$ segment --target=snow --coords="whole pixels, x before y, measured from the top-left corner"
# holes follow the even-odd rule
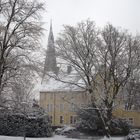
[[[65,126],[64,131],[68,131],[74,129],[75,129],[75,127],[69,126]]]
[[[55,135],[54,137],[46,138],[26,138],[26,140],[81,140],[79,139],[67,138],[64,136]],[[0,140],[23,140],[23,137],[16,137],[4,136],[0,136]],[[114,137],[109,140],[124,140],[124,137]],[[108,139],[104,137],[105,138],[99,139],[102,140],[108,140]],[[96,139],[98,140],[98,138]],[[83,138],[82,140],[84,140]]]
[[[54,137],[46,138],[26,138],[26,140],[76,140],[78,139],[66,138],[65,136],[61,136],[55,135]],[[16,137],[4,136],[0,136],[0,140],[23,140],[23,137]]]
[[[40,87],[40,92],[53,91],[53,92],[56,91],[83,91],[83,88],[81,88],[78,86],[76,85],[79,85],[83,87],[85,87],[85,83],[84,82],[79,75],[75,68],[70,65],[68,62],[63,59],[59,57],[56,58],[57,62],[57,66],[59,69],[58,75],[56,75],[51,71],[47,71],[46,75],[45,76],[42,81],[42,83]],[[71,66],[70,74],[69,72],[68,74],[68,67]],[[75,84],[72,84],[73,83]]]
[[[51,91],[83,91],[83,88],[82,88],[76,85],[79,85],[83,87],[84,84],[79,76],[75,74],[64,74],[66,75],[61,75],[60,74],[59,79],[54,79],[56,78],[52,76],[54,75],[50,76],[47,76],[45,80],[43,82],[40,88],[41,93],[42,92]],[[76,84],[71,84],[71,83],[75,83]]]
[[[110,139],[106,137],[103,138],[99,140],[125,140],[124,137],[111,137]]]

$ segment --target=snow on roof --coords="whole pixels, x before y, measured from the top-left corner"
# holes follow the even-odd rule
[[[53,92],[56,91],[84,91],[84,88],[81,87],[85,87],[85,83],[84,82],[81,78],[76,70],[69,63],[63,59],[59,57],[55,58],[57,59],[57,66],[59,70],[59,73],[57,77],[52,71],[48,72],[43,81],[40,88],[40,92],[53,91]],[[69,73],[68,72],[68,68],[70,65],[71,69]]]
[[[53,91],[84,91],[84,88],[81,87],[84,87],[84,83],[83,81],[79,76],[72,73],[73,74],[65,74],[61,75],[59,80],[57,80],[53,77],[47,76],[43,82],[40,89],[40,92]]]

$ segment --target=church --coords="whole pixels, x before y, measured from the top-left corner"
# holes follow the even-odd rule
[[[40,90],[40,106],[45,109],[50,117],[51,122],[53,127],[54,126],[60,126],[69,125],[74,126],[78,120],[78,117],[76,113],[78,109],[83,107],[87,105],[90,101],[90,96],[84,89],[76,85],[82,84],[83,84],[83,82],[80,77],[77,73],[71,66],[71,65],[67,63],[63,60],[58,57],[57,57],[52,27],[52,24],[51,24],[48,38],[48,42],[45,61],[44,67],[44,71]],[[140,111],[138,110],[125,110],[122,104],[116,108],[113,112],[114,116],[120,118],[127,120],[133,127],[137,127],[140,128]],[[123,99],[118,99],[121,100],[121,103],[124,103]],[[57,78],[59,74],[60,79],[57,79]],[[71,83],[79,83],[77,84],[73,84]]]
[[[56,53],[54,42],[54,38],[52,29],[52,25],[51,24],[48,38],[48,42],[45,61],[43,77],[40,92],[40,106],[44,108],[48,113],[49,114],[52,125],[55,126],[73,125],[75,124],[78,118],[77,117],[76,112],[78,108],[85,105],[89,102],[87,96],[87,95],[83,89],[74,85],[73,85],[68,82],[64,82],[64,81],[68,81],[72,82],[73,80],[80,83],[80,79],[76,72],[72,68],[72,67],[59,58],[57,58]],[[55,75],[58,75],[62,77],[63,81],[57,80],[55,79]]]

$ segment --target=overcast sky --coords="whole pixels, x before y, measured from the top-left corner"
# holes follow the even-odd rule
[[[50,21],[50,19],[52,19],[54,35],[55,35],[55,39],[60,31],[63,29],[63,25],[67,24],[70,25],[76,25],[76,23],[89,18],[89,19],[94,20],[97,26],[102,27],[109,22],[110,24],[111,22],[114,26],[121,27],[127,29],[134,34],[140,33],[140,0],[46,0],[46,7],[47,13],[44,14],[44,16],[43,21],[47,23],[44,26],[48,31],[46,31],[46,38],[47,36],[49,31]]]

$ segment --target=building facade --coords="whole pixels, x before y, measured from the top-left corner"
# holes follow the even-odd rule
[[[73,92],[65,91],[57,91],[55,92],[41,92],[40,95],[40,105],[47,110],[47,111],[49,115],[53,126],[59,126],[70,125],[74,125],[77,121],[78,120],[76,112],[79,108],[85,106],[83,105],[88,104],[88,100],[87,95],[85,92],[79,91],[71,91]]]
[[[40,106],[44,108],[48,113],[53,126],[76,125],[74,124],[77,122],[78,118],[76,113],[79,108],[81,108],[90,103],[90,95],[87,95],[89,94],[85,92],[85,90],[75,85],[69,84],[73,82],[71,81],[76,81],[77,83],[81,80],[77,74],[72,68],[71,66],[63,62],[63,60],[57,60],[56,55],[54,41],[53,33],[52,28],[52,24],[50,27],[50,31],[48,39],[48,43],[44,68],[43,78],[41,87],[40,92]],[[118,105],[118,108],[115,108],[113,113],[114,117],[121,118],[122,118],[130,122],[130,124],[134,127],[140,127],[140,111],[138,110],[125,110],[123,103],[124,98],[120,97],[117,101]],[[56,77],[52,75],[56,75],[59,73],[60,68],[64,68],[62,76],[64,81],[60,81],[54,78]],[[101,86],[98,91],[101,93]],[[70,83],[68,82],[63,82],[66,81],[70,81]],[[49,76],[51,75],[53,76],[51,77]]]
[[[48,40],[45,63],[42,83],[40,91],[40,106],[44,108],[48,113],[53,126],[73,125],[75,124],[78,118],[77,119],[76,111],[82,106],[88,103],[87,95],[84,90],[74,85],[57,80],[53,77],[50,77],[50,75],[57,75],[59,71],[60,67],[64,70],[62,75],[64,80],[67,81],[71,81],[73,80],[78,82],[80,80],[78,75],[77,75],[75,71],[73,71],[71,66],[67,64],[62,60],[57,60],[55,50],[54,40],[52,28],[51,24]]]

